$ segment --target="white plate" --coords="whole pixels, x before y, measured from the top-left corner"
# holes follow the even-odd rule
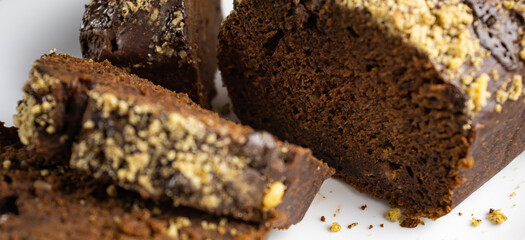
[[[388,209],[387,202],[371,198],[356,191],[351,187],[334,180],[327,180],[301,223],[285,231],[273,231],[270,235],[270,240],[292,239],[445,239],[525,239],[525,154],[523,154],[446,216],[435,221],[427,219],[425,226],[419,226],[414,229],[406,229],[385,219],[384,214]],[[78,38],[80,22],[83,11],[83,5],[90,0],[0,0],[0,100],[1,104],[0,119],[11,126],[17,100],[22,97],[21,88],[27,78],[32,62],[51,49],[56,47],[59,51],[79,57],[80,53]],[[508,217],[508,221],[501,225],[494,225],[485,218],[489,208],[501,209]],[[344,226],[339,233],[330,232],[329,227],[334,220]],[[477,229],[471,225],[471,214],[484,221]],[[223,0],[223,11],[228,14],[232,8],[231,1]],[[358,226],[350,230],[345,227],[354,222],[359,222]],[[363,212],[359,207],[366,204],[368,206]],[[319,221],[321,216],[326,216],[326,222]],[[223,102],[226,95],[223,89],[221,95]],[[339,208],[340,212],[336,217],[332,216]],[[508,196],[513,192],[517,193],[515,197]],[[521,183],[523,188],[515,189]],[[367,228],[373,224],[372,230]],[[378,225],[384,224],[383,229]],[[459,216],[460,211],[463,215]]]

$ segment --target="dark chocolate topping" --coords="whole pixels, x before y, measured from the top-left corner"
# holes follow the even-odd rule
[[[512,14],[505,10],[505,15],[499,12],[501,9],[497,7],[497,3],[493,1],[477,0],[470,0],[466,1],[473,10],[476,17],[476,21],[473,25],[482,46],[491,51],[491,54],[509,71],[518,69],[520,47],[519,46],[518,29],[520,26],[518,19]]]

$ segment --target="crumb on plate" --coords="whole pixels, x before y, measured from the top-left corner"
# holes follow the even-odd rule
[[[490,221],[496,224],[500,224],[504,223],[507,219],[506,215],[502,213],[501,209],[499,209],[495,210],[491,208],[487,216]]]
[[[334,222],[330,228],[330,231],[335,232],[339,232],[341,229],[341,227],[339,223],[335,222]]]
[[[482,221],[483,220],[479,219],[472,218],[472,224],[474,227],[478,227],[482,222]]]
[[[358,223],[356,222],[353,223],[347,226],[348,229],[350,229],[358,225]]]
[[[401,218],[402,214],[400,209],[398,208],[392,208],[386,212],[386,218],[392,222],[396,222]]]

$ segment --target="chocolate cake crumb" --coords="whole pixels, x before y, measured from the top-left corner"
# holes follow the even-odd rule
[[[321,216],[320,220],[323,222],[326,222],[326,220],[325,216]]]
[[[367,205],[364,205],[359,208],[362,208],[360,209],[364,211],[367,207]]]
[[[368,229],[372,229],[373,227],[373,225],[369,225]]]
[[[414,228],[418,226],[421,222],[421,220],[417,219],[409,218],[405,218],[400,224],[400,226],[407,228]]]
[[[380,224],[380,227],[383,228],[384,226],[384,224]]]
[[[460,212],[457,214],[460,216],[464,215]]]
[[[385,215],[387,219],[391,221],[392,222],[396,222],[401,218],[402,214],[400,209],[398,208],[393,208],[388,211],[387,211]]]
[[[496,224],[500,224],[504,223],[507,219],[506,215],[504,215],[500,209],[495,210],[491,208],[487,216],[489,220],[490,221]]]
[[[482,221],[483,220],[479,219],[472,218],[472,224],[474,227],[478,227],[482,222]]]
[[[330,229],[330,231],[335,232],[339,232],[341,229],[341,227],[339,223],[335,222],[333,223],[332,224],[332,225]]]
[[[358,225],[358,223],[356,222],[353,223],[347,226],[348,229],[350,229]]]

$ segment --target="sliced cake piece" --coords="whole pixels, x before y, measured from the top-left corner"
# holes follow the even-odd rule
[[[218,43],[217,37],[222,17],[220,6],[220,0],[209,0],[205,2],[194,0],[164,0],[160,1],[146,0],[134,0],[130,1],[114,0],[93,0],[87,6],[82,22],[80,40],[83,57],[97,61],[108,60],[113,64],[171,90],[187,93],[196,102],[209,109],[210,102],[216,94],[214,79],[217,67],[216,50]]]
[[[227,218],[214,216],[187,208],[175,208],[169,203],[145,201],[136,193],[116,187],[109,182],[99,181],[67,166],[59,165],[44,168],[38,165],[41,161],[25,146],[18,141],[15,128],[6,128],[0,122],[0,203],[0,239],[25,239],[38,240],[42,239],[67,240],[72,239],[85,240],[98,239],[102,240],[125,239],[186,239],[190,240],[221,239],[227,240],[264,239],[270,229],[260,224],[253,224]],[[56,161],[64,163],[68,161]]]
[[[274,227],[285,228],[301,220],[323,181],[333,173],[331,169],[311,155],[311,151],[278,140],[266,132],[258,132],[219,117],[215,113],[201,108],[185,95],[170,91],[114,67],[107,62],[102,63],[90,62],[65,55],[53,54],[44,56],[33,64],[30,78],[24,88],[26,94],[18,107],[19,112],[15,119],[22,143],[34,146],[37,152],[46,157],[56,155],[56,150],[66,151],[72,147],[71,167],[84,170],[96,178],[109,179],[119,186],[139,192],[143,197],[156,200],[171,199],[174,204],[189,207],[219,215],[229,216]]]
[[[494,175],[525,149],[525,105],[523,96],[524,52],[523,18],[517,15],[519,3],[511,1],[444,1],[422,0],[407,1],[349,0],[244,0],[235,2],[235,9],[224,23],[220,34],[219,65],[237,115],[244,124],[276,134],[280,138],[312,149],[315,154],[337,170],[337,176],[360,190],[405,208],[404,213],[411,218],[425,217],[434,218],[444,215]]]

